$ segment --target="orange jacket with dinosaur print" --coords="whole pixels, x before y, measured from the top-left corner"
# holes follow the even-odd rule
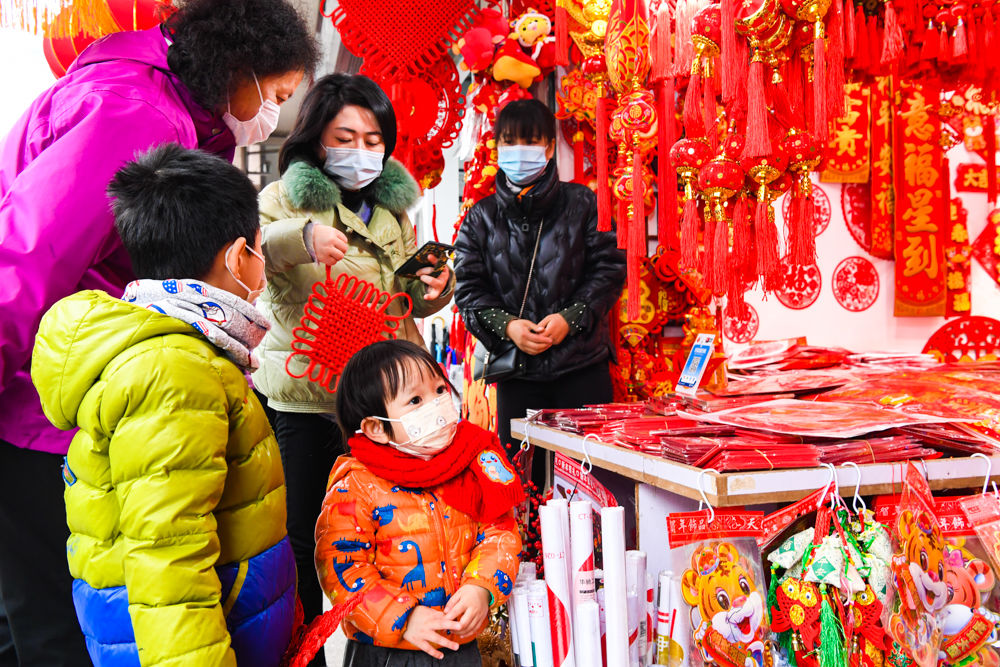
[[[339,458],[331,473],[321,514],[317,522],[315,560],[321,585],[333,604],[346,603],[353,595],[364,595],[363,600],[347,617],[342,627],[346,636],[357,641],[386,647],[416,649],[402,638],[409,615],[417,604],[442,609],[452,594],[463,584],[472,583],[488,588],[494,605],[503,603],[512,591],[522,544],[512,512],[490,524],[482,524],[442,501],[436,487],[421,489],[399,487],[373,473],[355,459],[347,456]],[[481,629],[468,636],[454,639],[461,644],[473,641]]]

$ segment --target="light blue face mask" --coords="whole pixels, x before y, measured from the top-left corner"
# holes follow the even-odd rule
[[[518,186],[524,186],[536,180],[545,171],[548,161],[546,154],[547,147],[534,145],[503,145],[498,147],[498,166],[505,174],[511,183]]]
[[[359,190],[374,181],[381,174],[383,169],[384,153],[355,148],[339,147],[324,147],[326,151],[326,158],[324,166],[324,171],[336,179],[341,186],[348,190],[354,191]]]

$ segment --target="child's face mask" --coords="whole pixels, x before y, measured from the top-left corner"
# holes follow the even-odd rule
[[[400,443],[389,440],[388,444],[399,451],[426,460],[446,449],[451,443],[455,433],[459,417],[450,394],[445,394],[402,416],[398,419],[375,417],[381,421],[400,423],[409,438],[407,442]]]
[[[236,283],[248,292],[246,299],[249,303],[254,303],[266,288],[267,284],[266,274],[266,270],[261,272],[261,282],[257,289],[252,289],[239,279],[233,272],[229,264],[230,254],[235,247],[235,242],[227,250],[225,260],[227,270]],[[251,247],[248,244],[245,249],[261,261],[262,266],[265,265],[265,258]]]

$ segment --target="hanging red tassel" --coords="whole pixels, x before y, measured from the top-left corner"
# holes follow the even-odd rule
[[[813,73],[814,77],[812,89],[813,95],[813,132],[815,137],[822,142],[826,142],[829,136],[829,125],[827,115],[827,83],[826,56],[825,39],[820,34],[813,39]]]
[[[793,264],[801,266],[810,266],[815,263],[816,256],[814,206],[811,193],[811,184],[798,186],[798,195],[791,204],[792,218],[789,224],[789,240],[790,252]]]
[[[768,114],[765,97],[765,65],[759,53],[755,53],[751,63],[748,87],[747,133],[746,142],[742,156],[744,158],[762,157],[771,153],[771,143],[768,134],[767,120]]]
[[[986,147],[985,148],[987,168],[987,188],[988,200],[991,206],[996,205],[998,194],[998,181],[996,165],[997,148],[996,133],[996,119],[994,115],[989,114],[985,116],[984,131]]]
[[[737,51],[736,42],[735,16],[736,12],[736,0],[721,0],[721,43],[720,47],[721,55],[720,59],[721,69],[720,73],[723,100],[727,105],[733,100],[737,93],[737,60],[739,55]]]
[[[939,29],[938,36],[939,45],[938,50],[938,62],[947,64],[951,59],[952,47],[949,30],[946,25],[942,25]]]
[[[568,67],[570,63],[569,58],[569,27],[568,23],[569,19],[568,14],[563,4],[564,0],[556,0],[555,15],[555,26],[556,36],[554,61],[556,66]]]
[[[827,85],[826,95],[828,120],[834,120],[842,117],[846,111],[846,98],[845,89],[846,81],[844,23],[843,8],[840,0],[833,0],[829,12],[829,23],[827,33],[826,55],[827,75],[826,81]]]
[[[796,119],[803,117],[805,110],[805,97],[804,86],[805,76],[803,60],[798,57],[790,59],[787,72],[786,82],[790,112]]]
[[[759,193],[754,222],[754,229],[757,254],[757,272],[762,280],[762,285],[766,291],[776,288],[775,280],[779,274],[778,241],[777,229],[774,220],[768,213],[769,204],[766,192],[766,187],[762,186]]]
[[[702,239],[703,249],[701,257],[700,270],[702,277],[704,287],[714,294],[717,284],[715,272],[714,253],[714,247],[716,236],[716,227],[717,223],[713,215],[710,210],[710,204],[706,202],[704,213],[704,231]]]
[[[702,119],[705,129],[706,138],[713,154],[718,152],[719,136],[717,114],[718,116],[714,77],[705,77],[702,81],[702,88],[703,98],[701,107],[702,111]]]
[[[653,35],[653,60],[650,72],[651,81],[655,83],[673,77],[673,64],[671,40],[671,34],[672,18],[670,14],[669,2],[663,1],[659,7],[656,18],[655,31]]]
[[[672,76],[661,81],[659,90],[658,131],[657,206],[657,227],[658,243],[666,249],[677,250],[678,217],[677,204],[677,181],[676,172],[669,158],[669,152],[676,139],[676,132],[674,114],[674,81]]]
[[[937,60],[939,53],[939,42],[937,32],[933,26],[933,22],[929,21],[928,26],[925,32],[924,40],[921,49],[920,58],[926,63],[932,63]]]
[[[644,198],[643,163],[637,138],[633,139],[632,170],[632,196],[631,200],[632,216],[630,222],[630,231],[626,256],[627,264],[627,287],[629,295],[638,295],[640,290],[640,271],[641,259],[647,255],[646,240],[646,220]],[[638,319],[640,298],[628,298],[628,315],[631,320]]]
[[[685,0],[678,0],[674,14],[674,44],[675,48],[674,57],[674,72],[676,76],[689,76],[691,67],[694,57],[694,47],[691,38],[691,23],[692,11],[697,7],[692,7],[692,3]]]
[[[965,23],[962,18],[958,18],[957,24],[954,35],[952,54],[952,61],[957,63],[964,62],[969,52],[967,33]]]
[[[626,250],[628,246],[629,228],[628,201],[616,197],[616,230],[617,248],[620,250]]]
[[[731,103],[733,108],[733,112],[736,117],[742,117],[746,113],[748,101],[749,53],[749,43],[747,39],[741,36],[737,36],[736,43],[736,47],[737,55],[734,66],[736,74],[734,76],[736,84],[736,91],[735,96]]]
[[[583,183],[585,178],[584,149],[584,141],[583,132],[579,130],[574,134],[573,141],[574,167],[574,178]]]
[[[902,30],[899,24],[897,15],[894,4],[891,0],[886,3],[885,16],[885,32],[883,36],[882,49],[880,63],[883,65],[890,65],[896,63],[904,48],[904,38]]]
[[[724,217],[717,220],[713,245],[713,271],[715,279],[715,287],[714,292],[718,297],[726,294],[730,279],[729,276],[730,270],[728,266],[729,252],[729,226]]]
[[[695,198],[691,196],[685,200],[681,224],[681,236],[680,240],[681,252],[681,267],[688,269],[697,267],[698,241],[698,208]]]
[[[438,234],[437,223],[437,214],[438,212],[436,204],[436,192],[433,196],[432,205],[432,219],[431,224],[433,235],[434,241],[439,243],[440,242]]]
[[[982,19],[983,31],[982,53],[993,53],[995,22],[991,11],[986,11]],[[998,65],[998,59],[993,58],[989,59],[984,59],[984,62],[989,65],[988,70],[995,70]]]
[[[705,136],[706,130],[704,122],[704,114],[700,111],[702,104],[701,77],[700,71],[696,70],[690,78],[684,100],[683,121],[687,136],[698,137]]]
[[[597,102],[596,155],[598,218],[598,231],[607,232],[612,230],[612,214],[608,167],[609,158],[608,151],[608,128],[610,109],[610,100],[602,95],[600,95]]]
[[[860,71],[865,72],[869,72],[870,62],[869,31],[863,9],[860,5],[856,8],[855,19],[856,46],[852,63],[854,68]]]
[[[856,52],[857,40],[857,32],[853,2],[850,0],[842,8],[845,13],[844,18],[845,42],[845,58],[853,61]]]
[[[732,275],[730,283],[730,294],[734,294],[733,285],[747,285],[753,282],[755,278],[756,259],[752,233],[750,227],[749,208],[746,195],[741,193],[736,202],[733,213],[733,241],[732,258],[729,269]]]
[[[878,21],[877,17],[872,16],[867,18],[868,34],[868,40],[870,52],[869,67],[869,73],[874,76],[880,75],[884,69],[881,63],[881,46],[882,40],[880,36]]]

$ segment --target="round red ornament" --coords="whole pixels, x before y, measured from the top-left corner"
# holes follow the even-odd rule
[[[845,259],[839,263],[834,271],[832,279],[832,291],[838,303],[847,310],[853,312],[861,312],[871,307],[876,301],[880,291],[880,282],[877,270],[871,261],[863,257],[853,256]]]
[[[792,264],[790,258],[786,256],[782,261],[784,279],[776,294],[779,301],[788,308],[795,310],[805,309],[814,304],[820,293],[822,285],[822,278],[821,273],[817,265],[801,266]]]
[[[846,184],[842,186],[841,199],[841,206],[846,225],[854,241],[867,253],[870,249],[870,227],[867,223],[871,218],[871,190],[869,184]]]
[[[830,222],[832,215],[831,204],[828,196],[822,188],[818,184],[813,184],[811,197],[812,197],[814,208],[814,216],[816,228],[815,234],[818,236],[826,230]],[[784,219],[789,220],[791,196],[786,194],[782,202],[782,214]]]
[[[749,304],[743,304],[742,308],[731,308],[728,304],[723,315],[723,334],[732,342],[741,344],[751,342],[759,331],[759,316],[755,308]]]

